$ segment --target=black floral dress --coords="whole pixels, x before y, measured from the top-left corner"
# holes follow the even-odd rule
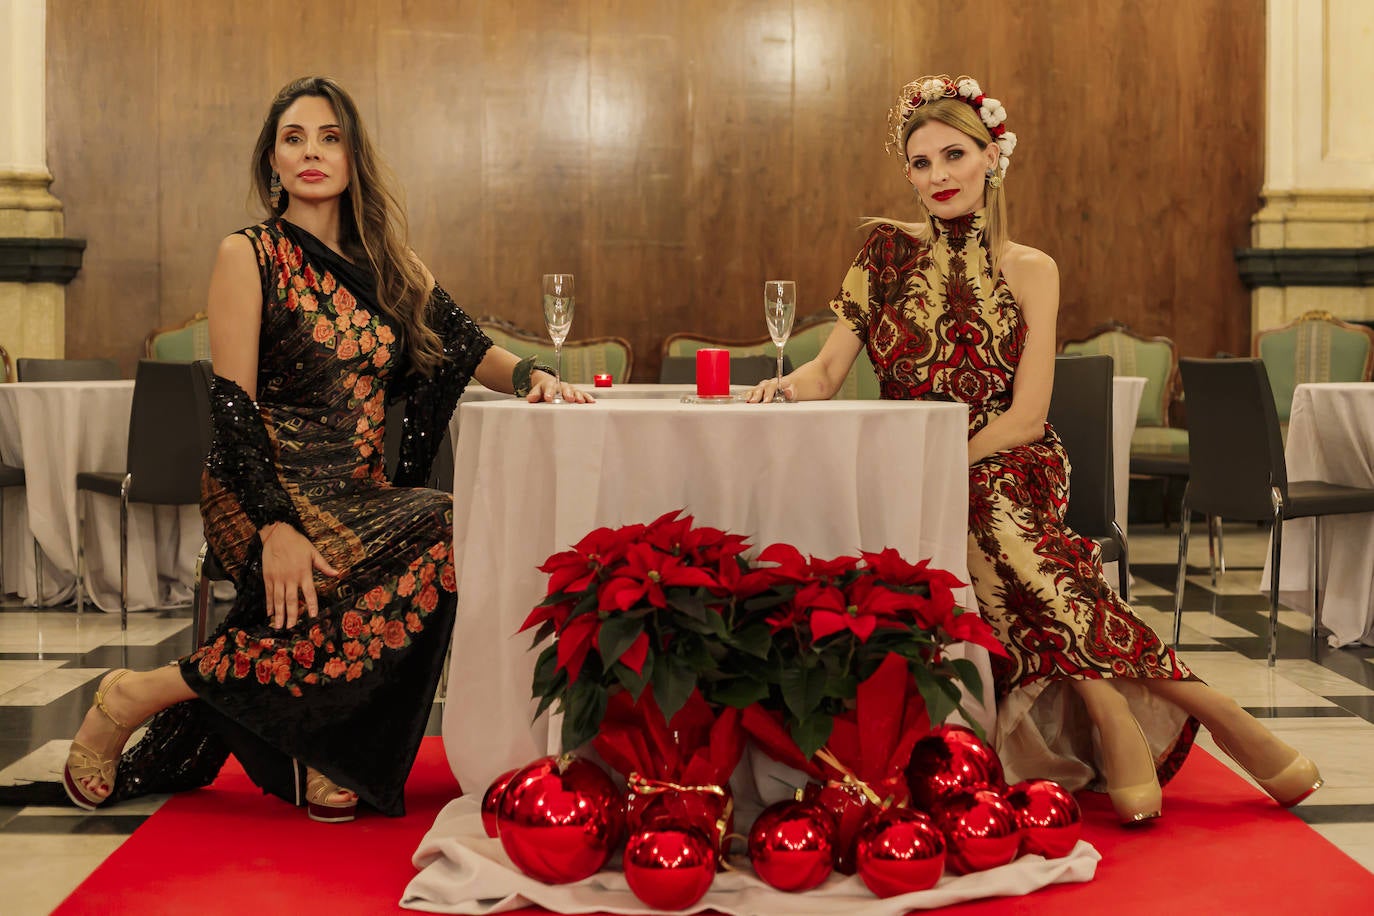
[[[203,480],[202,509],[209,546],[238,588],[235,606],[215,636],[180,663],[183,676],[203,702],[167,712],[175,722],[150,729],[151,747],[132,747],[118,776],[120,795],[158,788],[168,772],[155,756],[170,736],[194,773],[179,774],[185,784],[201,783],[230,749],[264,790],[298,801],[305,765],[316,768],[386,815],[403,814],[403,785],[418,750],[453,626],[456,592],[452,547],[452,495],[420,488],[462,389],[492,343],[440,288],[432,295],[430,320],[444,341],[447,360],[433,378],[418,380],[407,372],[400,330],[377,308],[371,277],[301,229],[279,219],[241,231],[257,250],[263,296],[256,403],[229,379],[216,377],[211,388],[215,433]],[[320,613],[283,632],[267,625],[262,577],[260,528],[285,521],[306,534],[339,576],[314,575]],[[401,458],[393,483],[384,468],[384,422],[388,399],[407,399]]]
[[[1070,466],[1061,441],[1047,422],[1043,439],[991,455],[970,466],[969,570],[981,614],[992,624],[1010,657],[993,661],[998,711],[995,743],[1010,778],[1052,778],[1074,789],[1091,784],[1101,788],[1099,756],[1086,712],[1067,682],[1085,678],[1108,678],[1125,696],[1146,733],[1162,781],[1174,775],[1191,746],[1197,723],[1140,685],[1143,678],[1193,679],[1191,674],[1161,639],[1117,596],[1103,576],[1098,545],[1065,527]],[[883,398],[958,401],[969,405],[970,438],[1008,408],[1027,332],[1021,311],[1003,277],[993,281],[981,211],[950,221],[934,220],[931,242],[924,242],[888,224],[876,228],[857,257],[831,307],[862,341],[878,375]]]

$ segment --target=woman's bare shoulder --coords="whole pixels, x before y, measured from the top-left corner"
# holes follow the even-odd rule
[[[1041,250],[1016,242],[1008,242],[1001,260],[1001,267],[1010,277],[1014,273],[1032,276],[1057,273],[1057,265],[1051,256]]]

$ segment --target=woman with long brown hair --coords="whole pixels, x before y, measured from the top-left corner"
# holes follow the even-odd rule
[[[359,799],[387,815],[403,814],[403,786],[419,745],[449,640],[456,602],[449,493],[422,489],[445,427],[468,380],[531,400],[590,401],[588,396],[490,342],[407,247],[404,217],[351,97],[330,78],[294,80],[276,96],[264,121],[252,159],[252,185],[270,217],[223,240],[210,282],[208,311],[215,375],[210,391],[215,434],[204,477],[202,508],[209,547],[238,587],[234,607],[212,639],[175,665],[146,672],[113,671],[103,679],[73,745],[63,779],[67,795],[83,808],[148,791],[167,791],[208,783],[231,750],[258,784],[326,821],[352,820]],[[394,480],[388,480],[382,458],[386,404],[405,399],[405,435]],[[156,714],[145,739],[120,756],[136,724]]]
[[[970,77],[922,76],[904,87],[889,117],[889,150],[900,155],[920,221],[877,220],[830,306],[839,319],[818,357],[782,379],[785,398],[832,398],[862,350],[867,352],[879,377],[883,398],[959,401],[969,405],[969,570],[981,614],[992,624],[1009,655],[993,661],[998,709],[995,743],[1010,781],[1034,777],[1054,778],[1075,790],[1089,785],[1107,791],[1123,824],[1143,823],[1162,814],[1162,788],[1188,754],[1199,721],[1280,805],[1295,805],[1322,784],[1316,765],[1268,731],[1234,701],[1198,680],[1104,580],[1097,545],[1064,526],[1070,476],[1066,453],[1047,417],[1053,380],[1059,289],[1058,268],[1046,253],[1008,238],[1004,182],[1017,137],[1006,129],[1006,110]],[[780,393],[772,379],[751,391],[752,401],[770,400]]]

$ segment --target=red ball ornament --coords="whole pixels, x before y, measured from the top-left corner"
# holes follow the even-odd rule
[[[503,849],[515,865],[526,874],[550,885],[578,881],[600,870],[611,856],[623,833],[623,800],[609,776],[593,763],[568,756],[543,758],[514,773],[497,805],[498,832]]]
[[[1082,830],[1082,817],[1080,808],[1073,796],[1058,783],[1044,779],[1034,779],[1021,782],[1012,787],[1006,797],[1015,811],[1023,834],[1022,838],[1021,853],[1042,855],[1046,858],[1057,858],[1067,855],[1076,845]]]
[[[1021,841],[1021,833],[1015,809],[1000,793],[986,788],[950,794],[936,809],[933,817],[945,836],[947,848],[947,866],[958,875],[995,868],[1010,863],[1018,853]]]
[[[481,803],[481,817],[483,826],[487,835],[492,838],[498,838],[497,809],[500,799],[511,779],[520,769],[516,768],[504,772],[493,781],[484,794]]]
[[[1005,791],[1006,785],[1001,763],[993,749],[970,729],[956,725],[941,725],[915,744],[906,772],[913,806],[931,812],[946,796],[959,791],[983,788]]]
[[[941,832],[929,815],[907,808],[890,808],[875,815],[859,830],[855,844],[856,871],[867,887],[876,895],[884,898],[931,888],[938,882],[943,872],[946,856],[946,842]]]
[[[632,892],[649,907],[661,910],[677,910],[689,907],[698,902],[711,886],[718,865],[718,848],[716,843],[696,827],[663,825],[634,832],[628,840],[623,858],[624,874]]]
[[[834,844],[835,824],[831,814],[813,804],[795,801],[782,801],[767,807],[755,820],[748,837],[748,854],[754,869],[759,878],[771,887],[788,892],[804,891],[818,886],[831,874],[834,864]]]

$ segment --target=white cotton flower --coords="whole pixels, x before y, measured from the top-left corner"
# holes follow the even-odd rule
[[[981,107],[979,113],[984,124],[990,128],[995,127],[1006,120],[1006,112],[1000,101],[990,98],[986,98]]]
[[[1004,155],[1000,157],[999,164],[1001,172],[1005,174],[1009,166],[1009,158]]]
[[[966,98],[972,100],[983,94],[977,81],[971,78],[966,78],[958,81],[956,85],[957,91]]]
[[[1017,141],[1016,135],[1012,132],[1008,131],[996,140],[996,142],[1001,152],[1002,156],[1008,157],[1014,152]]]
[[[922,99],[928,102],[933,101],[944,96],[946,91],[946,84],[941,80],[932,78],[923,82],[920,86],[918,91]]]

